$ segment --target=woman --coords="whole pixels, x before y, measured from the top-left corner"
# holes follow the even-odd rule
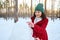
[[[43,4],[39,3],[35,8],[34,16],[32,17],[31,18],[32,22],[28,22],[28,25],[32,28],[33,32],[33,35],[32,35],[35,39],[36,40],[48,40],[48,38],[47,34],[46,29],[48,22],[48,20],[44,13]]]

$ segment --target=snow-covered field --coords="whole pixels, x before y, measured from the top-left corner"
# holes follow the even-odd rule
[[[0,40],[34,40],[31,35],[32,35],[32,31],[29,26],[28,26],[26,22],[31,21],[29,18],[25,19],[21,18],[18,19],[20,20],[16,23],[15,24],[13,19],[11,20],[12,19],[7,20],[7,21],[2,18],[0,18]],[[60,40],[60,20],[58,19],[57,18],[54,22],[50,20],[52,19],[48,18],[49,20],[49,24],[48,22],[47,28],[48,36],[49,40]]]

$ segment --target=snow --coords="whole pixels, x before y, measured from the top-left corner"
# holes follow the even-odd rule
[[[2,18],[0,18],[0,40],[34,40],[32,37],[32,30],[27,24],[28,21],[31,21],[30,18],[28,18],[22,19],[24,18],[19,18],[19,21],[16,23],[15,24],[13,19],[11,20],[12,19],[7,20],[7,21]],[[60,30],[59,32],[60,28],[60,20],[58,19],[57,18],[54,22],[49,18],[48,17],[49,21],[46,29],[47,31],[49,40],[60,40]]]
[[[50,18],[49,21],[47,28],[48,36],[49,40],[60,40],[60,30],[59,32],[60,28],[60,20],[58,19],[56,19],[53,23],[53,20],[52,22]]]

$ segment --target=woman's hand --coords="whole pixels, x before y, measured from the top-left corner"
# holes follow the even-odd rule
[[[34,23],[30,22],[27,22],[30,27],[34,27]]]
[[[40,40],[42,39],[36,38],[33,39],[36,40]]]

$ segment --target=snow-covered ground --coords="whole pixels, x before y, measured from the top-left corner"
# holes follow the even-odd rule
[[[29,18],[23,19],[24,18],[19,18],[19,21],[16,23],[15,24],[13,19],[11,20],[12,19],[7,20],[7,21],[2,18],[0,18],[0,40],[34,40],[31,35],[32,35],[32,31],[30,27],[28,26],[26,22],[31,21]],[[50,20],[52,19],[48,18],[49,20],[49,24],[48,22],[47,28],[48,36],[49,40],[60,40],[60,20],[58,19],[57,18],[54,22]]]

